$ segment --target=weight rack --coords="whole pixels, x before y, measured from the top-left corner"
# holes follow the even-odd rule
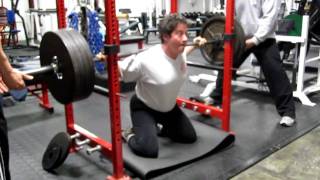
[[[120,107],[119,88],[119,82],[117,62],[119,58],[117,52],[119,51],[120,41],[118,27],[118,23],[115,12],[115,0],[105,0],[105,20],[107,29],[105,45],[114,48],[108,56],[108,76],[109,98],[111,127],[111,143],[106,141],[83,128],[75,123],[72,103],[65,105],[66,129],[72,140],[76,138],[81,141],[81,145],[86,144],[90,146],[90,148],[86,150],[89,154],[99,150],[103,154],[111,159],[113,166],[113,175],[106,177],[106,179],[113,180],[118,180],[131,179],[130,177],[124,174],[124,170],[122,154],[121,125]],[[181,98],[177,98],[177,104],[183,107],[202,113],[208,114],[212,116],[216,116],[220,118],[222,122],[222,129],[228,132],[230,131],[230,101],[231,97],[232,59],[233,49],[232,42],[234,38],[233,34],[234,20],[233,22],[234,12],[234,0],[228,0],[227,5],[225,35],[227,38],[224,43],[225,48],[224,65],[223,100],[222,109],[205,105],[200,103],[193,102],[189,100]],[[66,27],[64,0],[56,0],[57,7],[58,27],[60,29]],[[73,140],[69,152],[71,153],[79,151],[79,141],[77,145]],[[171,0],[171,13],[177,13],[177,0]]]

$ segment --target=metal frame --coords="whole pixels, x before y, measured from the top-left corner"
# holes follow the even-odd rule
[[[230,113],[231,109],[230,105],[231,99],[231,92],[232,66],[233,58],[232,56],[233,52],[233,48],[232,43],[233,45],[234,38],[230,38],[224,42],[224,66],[223,96],[222,109],[202,104],[203,103],[194,102],[187,99],[178,97],[177,100],[177,104],[182,107],[205,114],[209,115],[212,117],[218,117],[221,121],[221,128],[225,131],[230,132]],[[233,37],[234,21],[234,0],[228,0],[226,4],[226,14],[225,35]],[[171,13],[177,13],[177,0],[171,0]]]
[[[117,180],[132,179],[124,173],[122,154],[121,126],[120,117],[120,103],[119,96],[116,95],[119,93],[119,87],[117,61],[118,58],[116,54],[108,56],[108,82],[110,89],[109,99],[110,109],[111,128],[112,142],[110,143],[103,139],[95,135],[84,128],[76,124],[75,123],[72,103],[65,105],[65,111],[67,132],[72,136],[77,138],[80,140],[88,139],[88,144],[91,150],[100,150],[102,154],[110,158],[111,158],[113,166],[113,176],[107,176],[106,179],[111,180]],[[105,10],[106,26],[108,27],[106,35],[106,44],[114,44],[119,46],[119,42],[118,22],[116,18],[115,9],[115,0],[105,0]],[[58,28],[61,29],[66,27],[66,17],[64,5],[64,0],[56,0],[58,21]],[[79,150],[75,141],[73,141],[70,149],[70,153],[75,152]]]
[[[120,105],[119,91],[120,87],[119,76],[117,61],[119,58],[117,53],[108,55],[108,77],[109,96],[112,142],[110,143],[99,137],[98,137],[82,127],[76,124],[75,123],[72,103],[65,105],[66,126],[68,134],[81,140],[88,139],[88,144],[92,149],[99,150],[106,156],[111,158],[113,165],[113,175],[105,178],[111,180],[130,179],[130,177],[124,174],[122,151]],[[229,121],[230,117],[231,81],[232,74],[231,70],[233,49],[232,44],[233,39],[225,41],[225,51],[224,76],[223,89],[224,87],[223,96],[224,101],[222,105],[223,109],[212,107],[199,103],[192,102],[188,100],[180,98],[177,98],[177,103],[181,106],[214,116],[218,116],[222,121],[222,129],[226,131],[230,131],[230,125]],[[120,41],[118,27],[118,23],[115,12],[115,0],[105,0],[105,14],[107,31],[105,44],[108,45],[120,46]],[[232,35],[233,29],[234,0],[228,0],[227,7],[227,13],[225,35]],[[66,27],[66,17],[64,5],[64,0],[56,0],[57,7],[58,25],[59,29]],[[75,141],[73,141],[70,149],[70,153],[75,152],[79,150]],[[177,12],[177,0],[172,0],[171,12]]]
[[[318,62],[318,67],[317,82],[313,85],[310,86],[306,88],[304,88],[304,77],[306,64],[311,62],[318,61],[320,60],[320,50],[319,52],[319,56],[314,57],[310,59],[306,59],[307,55],[308,34],[309,24],[309,16],[305,15],[303,15],[301,36],[293,36],[277,35],[276,37],[277,41],[282,41],[294,43],[296,44],[296,52],[299,51],[301,52],[298,58],[298,53],[296,53],[295,61],[295,65],[299,64],[298,65],[297,77],[296,82],[292,82],[292,83],[296,83],[297,86],[293,93],[293,96],[299,99],[303,105],[311,106],[315,106],[317,104],[313,102],[312,102],[307,95],[311,93],[318,92],[320,91],[320,62]],[[296,74],[295,69],[293,69],[294,75]],[[299,45],[300,43],[300,50],[299,49],[298,51]]]

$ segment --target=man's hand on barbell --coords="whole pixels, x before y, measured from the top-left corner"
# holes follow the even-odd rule
[[[207,42],[207,40],[206,39],[201,37],[202,36],[197,36],[199,37],[195,37],[193,40],[193,42],[197,47],[201,47],[204,46]]]
[[[15,69],[12,70],[7,72],[3,74],[3,81],[9,89],[21,89],[25,87],[24,79],[25,80],[32,80],[33,78],[33,76],[28,75],[21,72]]]
[[[96,56],[96,57],[98,60],[103,61],[107,60],[107,55],[106,55],[101,52],[99,52]]]

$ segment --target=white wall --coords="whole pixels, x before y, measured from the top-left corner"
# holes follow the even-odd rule
[[[39,26],[39,18],[37,13],[31,13],[27,12],[29,7],[28,1],[26,0],[20,0],[18,5],[18,9],[20,13],[24,19],[29,39],[34,37],[34,30],[35,26],[38,32],[37,35],[38,40],[41,40],[41,37],[45,32],[58,29],[57,20],[57,14],[55,13],[49,13],[41,16],[41,19],[42,27]],[[56,9],[56,0],[34,0],[34,4],[35,8],[36,9],[40,8],[44,10],[49,9]],[[16,15],[15,17],[16,21],[17,29],[21,31],[18,35],[19,35],[19,40],[25,40],[25,38],[23,26],[22,21],[20,17]],[[67,9],[67,15],[72,11],[75,6],[76,8],[77,0],[65,0],[64,2]],[[3,0],[5,8],[11,9],[11,4],[10,0]],[[93,5],[93,0],[92,2],[92,7]]]
[[[31,25],[34,21],[34,18],[32,18],[31,14],[27,12],[28,10],[29,5],[27,0],[20,0],[18,5],[18,9],[25,22],[27,31],[29,38],[32,36],[32,32],[33,28]],[[41,17],[43,25],[41,29],[43,31],[47,31],[57,29],[57,18],[56,13],[44,16]],[[56,1],[54,0],[45,0],[47,1],[41,0],[35,0],[35,8],[50,9],[55,9],[56,7]],[[25,40],[25,36],[23,26],[22,19],[17,15],[15,16],[17,29],[21,31],[19,32],[18,36],[19,40]],[[3,0],[5,8],[11,9],[11,4],[10,0]],[[37,17],[36,22],[39,18]],[[38,25],[39,32],[40,28]]]
[[[24,0],[25,1],[19,1],[18,8],[20,13],[23,18],[27,17],[26,16],[26,12],[25,14],[26,7],[28,6],[28,1]],[[17,29],[22,31],[19,34],[19,40],[24,40],[25,38],[22,24],[22,20],[16,15],[15,17],[17,24]],[[3,6],[10,10],[11,8],[11,4],[10,0],[3,0]],[[26,19],[25,20],[26,22]]]
[[[201,11],[199,12],[204,12],[204,6],[205,0],[179,0],[178,3],[178,12],[196,12]]]
[[[170,11],[170,0],[116,0],[116,10],[124,8],[129,8],[132,10],[132,14],[129,15],[137,17],[141,15],[142,12],[147,12],[149,17],[151,17],[151,14],[154,8],[156,8],[157,17],[161,14],[161,9],[166,9],[167,13],[171,12]],[[214,10],[213,9],[219,1],[220,0],[178,0],[178,12],[191,12],[198,11],[202,12]],[[34,17],[33,18],[26,12],[28,9],[28,0],[20,0],[18,7],[20,14],[24,17],[27,27],[28,35],[32,36],[32,26],[34,18],[38,23],[38,19]],[[43,32],[57,29],[57,18],[55,13],[48,15],[42,17],[42,21],[44,25],[41,29]],[[35,0],[35,8],[50,9],[56,9],[56,0]],[[78,0],[65,0],[65,5],[68,10],[67,13],[68,14],[75,8]],[[16,16],[17,28],[22,31],[23,30],[22,25],[20,18]],[[10,0],[3,0],[5,7],[11,8]],[[19,32],[19,39],[24,41],[24,32]],[[99,0],[100,7],[104,10],[104,0]],[[94,0],[91,0],[92,8]]]

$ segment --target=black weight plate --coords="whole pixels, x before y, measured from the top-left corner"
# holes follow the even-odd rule
[[[76,45],[74,49],[72,49],[76,52],[73,54],[77,54],[79,58],[74,58],[82,62],[74,62],[78,64],[77,68],[78,67],[76,72],[78,72],[75,80],[76,82],[75,95],[79,100],[82,99],[86,98],[93,92],[95,77],[94,65],[93,60],[93,56],[91,52],[87,42],[80,33],[74,33],[74,31],[69,31],[69,33],[67,33],[68,38]]]
[[[87,85],[93,88],[86,88],[85,91],[79,91],[84,93],[78,93],[77,89],[82,88],[81,84],[89,82],[87,81],[81,82],[83,78],[81,74],[85,74],[88,72],[84,71],[82,67],[86,67],[90,65],[89,61],[92,62],[92,57],[87,56],[89,55],[83,56],[78,52],[86,52],[86,54],[91,54],[89,47],[88,47],[74,43],[76,38],[78,42],[86,44],[86,40],[77,31],[71,30],[60,30],[53,32],[47,32],[42,39],[40,47],[40,56],[41,66],[51,65],[54,56],[57,56],[59,67],[59,72],[62,73],[63,79],[58,79],[55,74],[51,75],[48,79],[48,86],[51,93],[57,101],[63,104],[67,104],[72,102],[86,98],[90,95],[93,90],[94,84]],[[70,34],[74,34],[75,39],[69,38]],[[93,73],[88,71],[89,72],[89,77],[94,76],[94,71]],[[93,63],[91,67],[87,68],[93,68]]]
[[[210,41],[212,39],[218,36],[222,36],[224,34],[225,28],[225,17],[221,16],[214,16],[206,21],[202,28],[200,35]],[[222,65],[224,60],[224,43],[220,43],[216,44],[207,44],[203,47],[200,50],[204,58],[211,64],[218,65]],[[243,52],[245,47],[244,34],[243,30],[241,26],[238,22],[235,21],[234,32],[236,36],[233,47],[234,47],[234,58],[240,58],[240,57]]]
[[[52,145],[54,144],[50,145],[49,145],[44,154],[42,160],[42,166],[44,170],[51,171],[58,167],[57,162],[59,161],[61,154],[61,150],[59,146],[57,145]]]
[[[69,51],[72,55],[72,59],[71,60],[74,67],[75,76],[74,77],[74,88],[73,94],[74,100],[76,100],[75,98],[78,97],[76,93],[78,88],[80,87],[80,83],[81,83],[79,80],[83,79],[79,76],[82,74],[81,69],[83,61],[80,61],[82,57],[81,56],[79,52],[83,51],[82,50],[79,46],[80,45],[76,44],[75,40],[70,37],[70,31],[65,31],[65,33],[60,34],[63,39],[65,40],[65,44]],[[72,31],[73,32],[77,33],[78,32]]]
[[[74,33],[70,33],[72,39],[74,39],[76,44],[82,49],[86,49],[86,51],[83,51],[79,52],[80,56],[85,59],[92,59],[89,61],[83,61],[81,68],[80,82],[81,82],[78,89],[76,89],[76,90],[80,97],[80,94],[85,96],[86,97],[90,95],[94,88],[95,78],[95,72],[93,60],[93,56],[89,48],[89,46],[87,42],[82,38],[77,38],[78,35]]]
[[[61,37],[61,33],[64,31],[62,30],[55,32],[47,32],[43,37],[40,46],[40,60],[41,66],[51,65],[54,56],[57,56],[59,65],[59,72],[63,74],[63,78],[59,80],[55,74],[53,74],[47,78],[47,83],[50,91],[54,98],[59,102],[63,104],[69,103],[73,101],[73,94],[75,85],[74,84],[75,75],[74,66],[72,60],[72,55],[69,51],[67,45],[66,47],[67,42]]]
[[[63,165],[63,163],[69,154],[69,150],[71,146],[71,139],[69,135],[65,132],[61,132],[56,135],[57,136],[61,137],[60,138],[58,142],[59,142],[61,150],[61,154],[59,159],[58,162],[58,168],[62,163]]]
[[[236,40],[237,44],[235,46],[236,50],[234,58],[241,58],[241,57],[245,50],[245,39],[246,41],[244,31],[241,25],[238,21],[235,20],[234,23],[235,21],[235,28]]]
[[[46,171],[51,171],[58,167],[64,162],[67,157],[69,153],[69,149],[71,144],[71,140],[68,134],[64,132],[59,132],[61,133],[56,134],[52,140],[50,142],[43,156],[42,161],[42,165],[43,169],[48,170]]]
[[[77,99],[75,100],[80,100],[85,98],[89,96],[93,90],[94,84],[94,70],[92,56],[91,52],[87,43],[84,39],[81,34],[77,33],[74,33],[74,31],[68,31],[68,33],[61,34],[61,36],[65,39],[67,44],[66,44],[70,51],[73,55],[73,60],[77,60],[77,62],[73,62],[74,66],[75,73],[77,74],[75,77],[75,85],[73,94]],[[87,80],[91,78],[91,81]],[[80,35],[81,37],[78,36]]]

